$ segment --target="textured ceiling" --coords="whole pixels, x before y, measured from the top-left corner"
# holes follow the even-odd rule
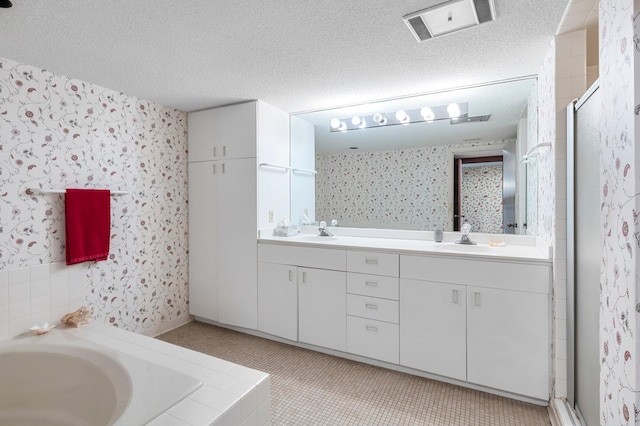
[[[95,0],[13,0],[14,8],[0,10],[0,56],[187,111],[258,98],[291,113],[477,84],[537,74],[567,5],[564,0],[496,0],[497,21],[417,44],[402,20],[403,15],[438,4],[443,0],[368,1],[316,0],[283,1],[267,0],[155,0],[151,1]]]

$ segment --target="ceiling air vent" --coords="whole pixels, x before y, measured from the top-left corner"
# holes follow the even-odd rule
[[[408,27],[419,42],[432,38],[447,34],[494,20],[496,15],[494,0],[454,0],[406,15],[403,18]]]

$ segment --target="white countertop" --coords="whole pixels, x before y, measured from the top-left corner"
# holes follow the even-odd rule
[[[365,237],[341,235],[336,235],[332,237],[321,237],[314,234],[300,234],[289,237],[278,237],[262,232],[258,243],[294,245],[318,247],[365,250],[380,250],[396,252],[402,254],[449,256],[472,258],[528,261],[550,263],[551,259],[548,252],[534,245],[507,245],[500,247],[495,247],[488,244],[466,245],[455,244],[453,240],[438,243],[428,240],[393,238]],[[473,241],[473,233],[470,237]]]

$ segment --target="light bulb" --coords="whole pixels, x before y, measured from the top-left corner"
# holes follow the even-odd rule
[[[352,124],[356,126],[359,126],[362,120],[361,119],[359,116],[354,116],[351,121],[352,121]]]
[[[399,122],[404,123],[409,120],[407,119],[409,118],[407,114],[404,110],[398,110],[395,115],[396,118]]]
[[[386,117],[382,117],[379,123],[377,123],[381,126],[382,126],[386,125],[388,121]]]
[[[358,127],[358,128],[363,129],[367,127],[367,124],[365,119],[363,119],[365,118],[361,119],[361,122],[359,126]]]
[[[432,122],[434,120],[435,116],[433,110],[429,107],[424,106],[420,111],[420,113],[424,120],[428,122]]]
[[[338,129],[338,130],[342,132],[346,132],[347,130],[347,126],[345,122],[340,122]]]
[[[452,103],[447,106],[447,111],[449,115],[450,118],[455,119],[460,117],[460,109],[459,105],[455,103]]]
[[[380,124],[384,118],[382,114],[380,113],[375,113],[372,118],[375,123]]]
[[[340,126],[340,120],[336,119],[338,118],[334,118],[330,120],[330,125],[332,129],[338,129]]]

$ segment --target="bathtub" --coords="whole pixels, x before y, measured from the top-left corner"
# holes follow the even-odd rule
[[[94,333],[88,333],[79,329],[65,330],[59,328],[39,337],[27,335],[0,342],[0,426],[11,425],[71,426],[80,425],[145,425],[202,386],[202,382],[196,378],[96,342],[104,339]]]

